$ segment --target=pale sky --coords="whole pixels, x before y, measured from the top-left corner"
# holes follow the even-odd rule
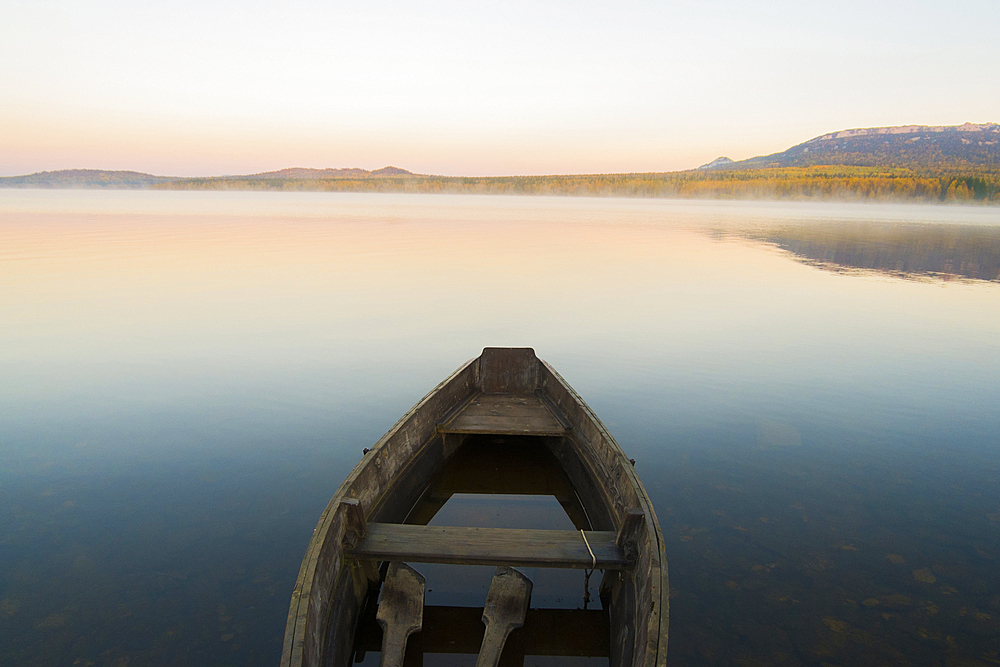
[[[371,0],[290,2],[178,0],[156,3],[115,0],[0,0],[0,176],[69,168],[128,169],[166,175],[212,175],[250,173],[290,167],[402,167],[419,173],[473,175],[668,171],[695,167],[724,154],[736,160],[776,152],[821,134],[847,128],[915,124],[938,125],[1000,121],[1000,0],[972,0],[956,5],[937,1],[756,1],[558,2],[510,0],[503,3]]]

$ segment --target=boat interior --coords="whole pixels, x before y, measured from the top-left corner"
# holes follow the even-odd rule
[[[493,435],[469,435],[424,492],[405,518],[405,524],[416,525],[574,531],[580,544],[585,547],[577,530],[592,531],[588,516],[567,475],[545,443],[549,436]],[[498,663],[507,667],[521,667],[528,656],[560,657],[559,666],[608,664],[610,633],[608,614],[598,595],[599,571],[591,586],[589,570],[520,567],[532,583],[531,598],[521,625],[507,635]],[[409,636],[402,665],[409,667],[456,664],[454,658],[480,655],[487,629],[482,619],[495,567],[438,563],[410,563],[426,580],[421,630]],[[381,590],[379,584],[373,584],[365,601],[354,638],[354,663],[373,666],[380,663],[384,632],[377,616]],[[389,562],[382,562],[380,579],[387,580]]]

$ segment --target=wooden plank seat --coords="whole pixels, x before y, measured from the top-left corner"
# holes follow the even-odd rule
[[[454,413],[445,418],[437,427],[438,433],[555,436],[566,435],[569,430],[568,422],[561,416],[553,406],[547,405],[537,394],[490,394],[478,393],[465,403]]]
[[[613,531],[586,531],[586,544],[580,531],[431,526],[372,522],[367,524],[367,532],[352,546],[345,545],[345,556],[361,560],[394,561],[475,565],[506,565],[514,567],[542,567],[588,569],[617,570],[630,568],[634,563],[626,555],[626,551],[616,544],[617,534]]]

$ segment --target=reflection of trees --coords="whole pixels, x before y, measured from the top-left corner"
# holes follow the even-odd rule
[[[993,281],[1000,281],[1000,228],[950,225],[909,224],[838,223],[817,225],[796,225],[749,234],[751,238],[773,244],[791,253],[806,263],[830,270],[862,270],[908,277],[934,276]]]

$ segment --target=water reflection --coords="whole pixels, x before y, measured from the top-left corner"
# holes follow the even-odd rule
[[[938,279],[943,280],[1000,281],[1000,227],[932,224],[875,224],[868,222],[813,223],[807,224],[787,225],[767,230],[754,230],[743,232],[747,238],[772,244],[790,253],[802,262],[821,269],[839,273],[881,274],[912,280]]]

